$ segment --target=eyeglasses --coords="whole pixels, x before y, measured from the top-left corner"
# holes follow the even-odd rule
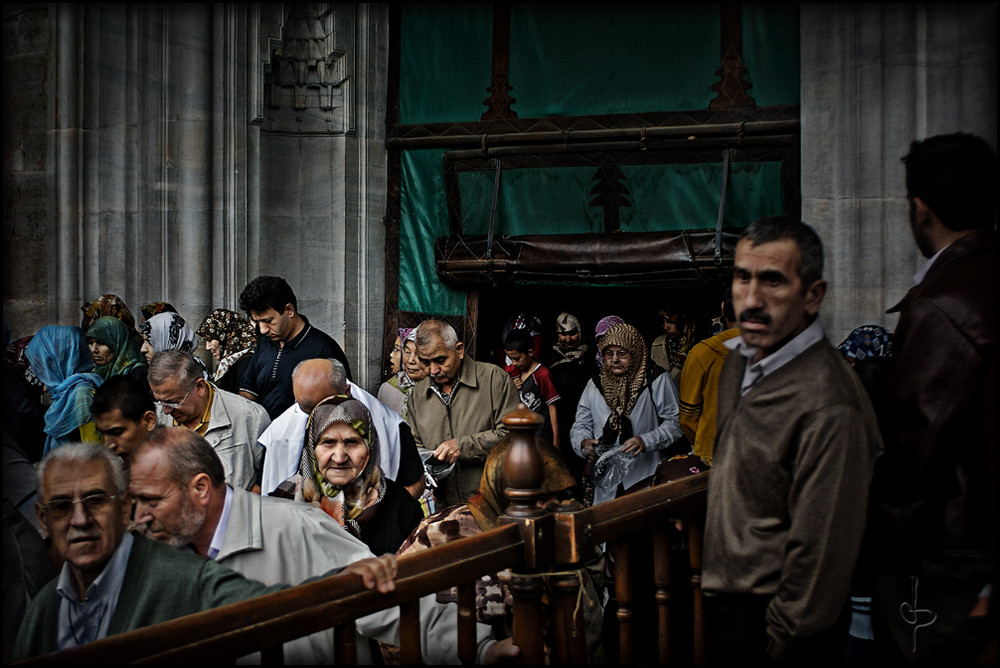
[[[94,513],[105,509],[118,495],[110,495],[102,493],[89,495],[79,500],[59,499],[42,506],[52,518],[58,519],[67,517],[73,513],[75,504],[82,504],[88,513]]]
[[[176,409],[182,406],[190,395],[194,388],[197,383],[195,383],[188,391],[186,395],[182,398],[180,402],[169,402],[158,400],[154,400],[154,404],[155,403],[163,408],[168,408],[172,410]]]
[[[616,358],[621,359],[627,359],[631,357],[631,354],[627,351],[619,351],[605,350],[602,354],[605,359],[612,359]]]

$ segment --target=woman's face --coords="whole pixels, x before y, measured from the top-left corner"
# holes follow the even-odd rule
[[[397,374],[400,370],[401,356],[401,339],[397,336],[394,342],[392,351],[389,355],[391,371],[393,375]]]
[[[145,357],[147,364],[151,363],[153,357],[155,352],[151,344],[148,339],[144,338],[143,343],[140,350]]]
[[[111,362],[113,358],[113,354],[110,347],[89,336],[87,342],[95,366],[102,366]]]
[[[368,446],[358,431],[345,422],[335,422],[325,429],[316,444],[314,451],[318,466],[325,479],[334,486],[342,487],[357,479],[363,472],[370,456]]]
[[[409,378],[414,382],[418,382],[427,376],[428,372],[426,368],[420,364],[416,349],[416,345],[414,341],[407,341],[403,347],[402,360],[403,368]]]
[[[616,345],[607,345],[602,352],[604,363],[609,369],[612,375],[619,376],[624,375],[629,368],[632,360],[630,353],[621,347]]]
[[[216,339],[205,339],[205,347],[208,352],[210,352],[213,357],[216,361],[220,360],[220,353],[221,347],[220,340]]]

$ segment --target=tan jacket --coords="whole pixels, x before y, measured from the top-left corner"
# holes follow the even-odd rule
[[[519,401],[517,390],[508,374],[495,365],[476,361],[467,356],[463,360],[453,390],[451,406],[446,406],[432,388],[430,377],[419,382],[412,390],[407,400],[408,412],[407,419],[418,447],[434,451],[442,442],[455,438],[459,446],[460,454],[453,473],[441,483],[436,495],[440,507],[463,503],[478,490],[487,453],[508,433],[501,419],[516,408]]]

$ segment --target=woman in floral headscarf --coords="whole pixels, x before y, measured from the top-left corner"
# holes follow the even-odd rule
[[[592,463],[592,473],[595,486],[594,504],[614,498],[622,488],[626,489],[654,473],[661,459],[690,451],[690,446],[680,429],[677,387],[667,373],[657,373],[658,369],[649,362],[646,345],[641,335],[633,326],[622,323],[609,328],[600,342],[600,349],[604,362],[597,379],[588,381],[580,400],[575,421],[570,432],[570,441],[576,453]]]
[[[162,301],[155,301],[140,307],[140,313],[144,321],[148,321],[156,315],[163,313],[177,313],[177,310],[170,303]]]
[[[104,316],[109,316],[119,319],[124,323],[131,334],[138,336],[135,327],[135,318],[124,301],[119,296],[112,294],[106,294],[81,306],[81,310],[84,314],[81,323],[80,329],[86,333],[97,319]]]
[[[91,405],[95,391],[103,382],[104,378],[92,372],[94,366],[84,334],[79,328],[70,326],[45,326],[32,337],[25,349],[25,355],[30,363],[33,374],[43,383],[52,400],[44,418],[47,437],[44,448],[45,454],[56,446],[72,441],[100,441],[91,417]]]
[[[240,379],[245,369],[249,364],[255,349],[257,339],[253,324],[244,315],[231,310],[219,308],[214,310],[203,320],[196,333],[205,340],[205,347],[217,361],[216,369],[212,377],[214,384],[221,389],[238,394]]]
[[[377,432],[373,426],[368,408],[356,400],[339,397],[330,397],[316,405],[310,416],[305,444],[297,476],[281,485],[274,495],[285,495],[294,488],[294,496],[324,510],[368,546],[374,554],[394,553],[424,516],[419,504],[404,487],[385,477],[380,466],[380,449]]]
[[[105,379],[115,375],[129,375],[142,385],[146,387],[148,366],[137,342],[130,331],[122,321],[112,316],[103,316],[96,319],[86,333],[87,341],[95,367],[94,372]]]
[[[420,364],[416,354],[416,328],[400,328],[395,346],[399,351],[398,371],[379,387],[377,399],[406,418],[407,414],[406,400],[414,385],[428,375],[427,369]]]

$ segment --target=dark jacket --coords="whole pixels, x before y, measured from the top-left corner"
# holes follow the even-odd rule
[[[997,517],[996,477],[997,419],[997,237],[992,230],[981,230],[960,239],[943,251],[925,276],[890,312],[901,311],[893,342],[896,364],[891,376],[886,419],[886,452],[877,464],[873,488],[875,534],[883,544],[878,553],[893,562],[895,568],[910,568],[912,572],[963,577],[989,576],[995,556]]]

